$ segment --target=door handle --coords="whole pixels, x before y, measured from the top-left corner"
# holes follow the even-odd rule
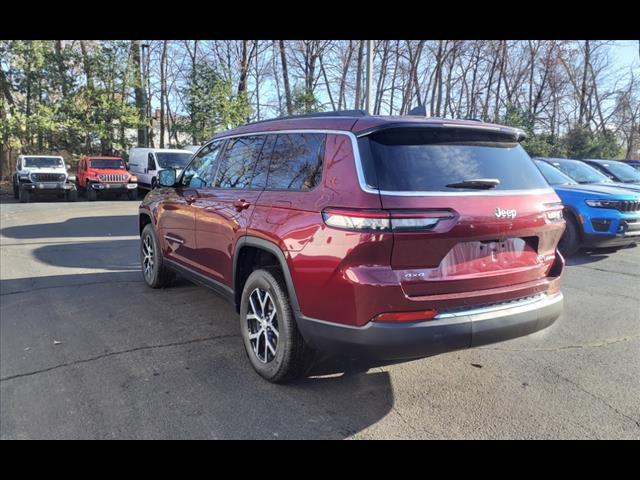
[[[243,199],[238,199],[233,202],[235,209],[239,212],[246,209],[250,206],[250,203]]]

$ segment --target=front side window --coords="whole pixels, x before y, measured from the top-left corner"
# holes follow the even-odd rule
[[[89,161],[91,168],[102,169],[125,169],[124,163],[122,159],[92,159]]]
[[[369,142],[377,179],[366,179],[371,186],[377,184],[381,190],[415,192],[455,192],[478,191],[474,186],[489,180],[497,180],[498,182],[486,188],[493,190],[522,190],[548,188],[547,182],[521,145],[515,142],[481,133],[467,132],[450,132],[433,129],[412,129],[406,128],[385,130],[370,135]]]
[[[26,168],[51,168],[62,167],[64,166],[62,158],[52,157],[25,157],[23,161]]]
[[[310,190],[319,183],[322,175],[322,167],[324,152],[325,134],[313,133],[278,134],[271,158],[267,185],[268,189]]]
[[[251,188],[251,183],[255,168],[259,158],[265,138],[265,136],[245,136],[243,137],[233,138],[229,140],[221,158],[216,181],[215,186],[221,188],[233,188],[240,189]]]
[[[197,156],[193,159],[184,172],[181,179],[180,184],[185,187],[196,188],[208,188],[212,186],[217,164],[217,159],[223,142],[215,142],[201,149]]]

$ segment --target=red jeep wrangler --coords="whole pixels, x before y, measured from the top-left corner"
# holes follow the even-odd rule
[[[140,206],[141,266],[145,281],[152,289],[166,286],[176,272],[219,292],[235,306],[245,349],[254,368],[269,381],[286,381],[306,373],[313,350],[389,360],[411,359],[496,342],[532,333],[551,325],[563,311],[560,278],[565,264],[556,247],[565,227],[560,201],[520,144],[525,134],[518,129],[478,122],[414,117],[380,117],[355,110],[258,122],[219,134],[201,148],[178,178],[174,169],[159,172],[160,188],[150,192]]]
[[[137,177],[129,173],[122,158],[118,157],[92,157],[86,156],[79,161],[76,179],[78,188],[84,191],[89,201],[93,201],[97,199],[98,192],[108,193],[115,195],[126,195],[131,200],[138,199],[137,181]]]

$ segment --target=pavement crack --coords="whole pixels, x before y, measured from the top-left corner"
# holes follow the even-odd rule
[[[640,335],[632,335],[618,338],[608,339],[598,342],[588,344],[568,345],[558,347],[532,348],[513,348],[491,347],[480,347],[481,350],[506,351],[509,352],[539,352],[558,351],[574,349],[596,348],[605,347],[613,344],[625,342],[633,339],[640,338]]]
[[[603,398],[591,392],[580,385],[574,381],[557,372],[548,366],[545,366],[548,370],[559,378],[570,384],[574,386],[579,390],[593,398],[612,410],[619,415],[632,422],[636,425],[636,427],[640,428],[640,420],[633,418],[633,417],[622,412],[608,402]]]
[[[0,297],[19,294],[30,293],[43,290],[60,288],[77,287],[82,287],[92,285],[106,284],[123,283],[140,283],[140,280],[110,280],[108,281],[103,281],[87,282],[79,284],[71,284],[57,285],[37,287],[3,293],[0,293]],[[119,273],[126,274],[131,272],[121,272]]]
[[[158,349],[176,346],[179,346],[215,340],[227,338],[239,337],[239,334],[229,334],[225,335],[219,335],[199,338],[178,342],[173,342],[161,344],[143,346],[122,350],[109,352],[84,359],[76,360],[29,372],[7,376],[7,377],[0,378],[0,382],[2,382],[35,375],[66,367],[92,362],[109,357],[122,355],[140,351]]]

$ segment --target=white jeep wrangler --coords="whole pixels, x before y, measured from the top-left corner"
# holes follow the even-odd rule
[[[44,194],[56,194],[67,199],[67,201],[77,201],[77,190],[75,182],[75,175],[69,175],[67,171],[69,167],[65,164],[63,158],[59,156],[35,155],[21,155],[17,158],[16,171],[13,177],[13,187],[14,197],[23,203],[28,203],[33,195]]]

